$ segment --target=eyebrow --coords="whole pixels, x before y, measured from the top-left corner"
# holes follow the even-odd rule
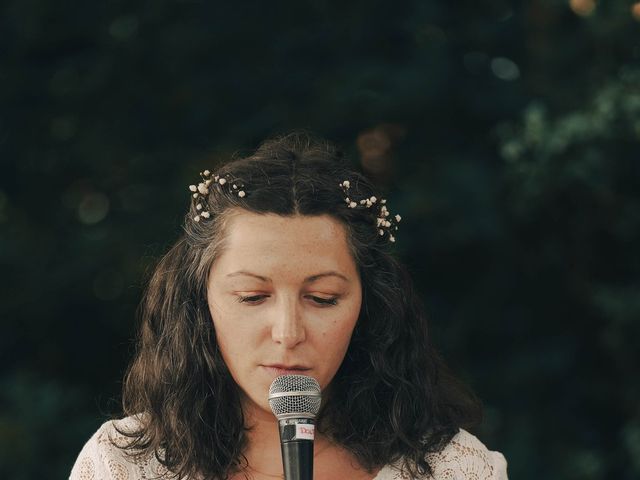
[[[331,276],[335,276],[349,282],[349,279],[345,276],[337,272],[333,271],[325,272],[310,276],[304,279],[303,283],[311,283],[321,278]],[[234,276],[244,275],[256,278],[264,282],[272,283],[272,279],[246,271],[238,271],[229,274],[225,277],[236,277]]]

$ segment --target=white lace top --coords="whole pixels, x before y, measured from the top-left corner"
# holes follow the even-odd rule
[[[111,444],[108,438],[124,438],[114,429],[114,421],[108,421],[101,426],[83,447],[71,471],[70,480],[149,480],[163,477],[168,471],[154,458],[135,461],[126,456],[125,452]],[[507,462],[500,452],[489,451],[481,441],[467,431],[462,429],[442,451],[436,454],[429,454],[428,461],[434,472],[434,476],[419,477],[424,480],[507,480]],[[373,480],[412,480],[407,474],[399,471],[399,463],[383,466]],[[132,416],[117,421],[120,429],[126,428],[132,424]]]

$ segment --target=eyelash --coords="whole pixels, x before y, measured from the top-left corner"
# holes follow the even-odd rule
[[[311,296],[312,299],[318,304],[324,306],[333,306],[337,305],[337,298],[339,297],[335,297],[328,299],[323,299],[319,297]],[[266,297],[266,295],[257,295],[255,296],[248,296],[242,297],[241,295],[238,299],[238,303],[246,303],[250,305],[257,305],[257,303],[252,303],[258,301],[262,297]]]

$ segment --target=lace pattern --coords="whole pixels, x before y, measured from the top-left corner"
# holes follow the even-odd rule
[[[373,480],[507,480],[507,461],[500,452],[490,451],[477,437],[462,429],[459,432],[441,452],[429,454],[427,458],[433,472],[433,476],[425,476],[420,478],[410,477],[407,472],[400,471],[399,463],[384,467]]]
[[[373,480],[507,480],[507,463],[502,453],[488,450],[482,442],[469,432],[462,429],[440,453],[431,454],[427,457],[435,475],[413,478],[399,468],[401,462],[383,467]],[[147,480],[168,478],[167,471],[155,458],[135,459],[127,456],[125,452],[112,444],[110,438],[117,442],[128,439],[114,429],[114,421],[108,421],[99,428],[84,446],[73,467],[69,479],[74,480]],[[121,429],[132,428],[137,420],[132,416],[118,421],[117,426]]]
[[[163,479],[168,472],[155,458],[136,458],[130,457],[121,449],[111,443],[112,438],[119,446],[130,440],[115,429],[114,421],[108,421],[99,428],[84,446],[78,457],[70,475],[70,480],[140,480]],[[138,420],[133,417],[129,417],[117,421],[117,428],[125,431],[134,427]]]

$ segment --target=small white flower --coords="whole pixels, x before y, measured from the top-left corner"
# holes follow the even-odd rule
[[[380,203],[383,204],[387,203],[386,202],[386,199],[381,199]]]
[[[210,213],[207,211],[204,212],[200,215],[205,218],[209,218],[210,217]]]
[[[245,192],[241,190],[241,191],[238,192],[238,196],[240,197],[244,197],[245,196]]]
[[[389,239],[391,242],[395,242],[395,238],[392,234],[391,236],[390,234]]]
[[[200,217],[201,216],[197,215],[193,218],[196,222],[199,222],[200,221]]]
[[[200,183],[197,188],[200,194],[204,195],[208,194],[208,189],[206,185],[204,183]]]
[[[350,188],[350,182],[347,180],[346,179],[343,183],[343,186],[347,187],[345,188]]]
[[[345,199],[346,203],[350,203],[350,201],[349,197],[346,197]]]
[[[210,179],[208,179],[204,182],[206,186],[209,186],[212,182],[212,180]]]
[[[397,222],[400,222],[401,221],[401,217],[398,213],[396,216],[395,214],[395,218]]]
[[[379,231],[379,235],[381,235],[381,237],[384,233],[385,232],[381,229],[377,230]]]
[[[197,204],[196,207],[197,210],[201,210],[202,209],[202,205],[201,204]]]
[[[372,205],[372,203],[368,198],[365,203],[366,203],[367,207],[371,207]]]
[[[374,203],[378,200],[377,199],[375,196],[371,196],[373,197],[370,197],[370,201],[373,203]]]
[[[365,204],[366,202],[366,200],[364,199],[362,200],[360,200],[360,204]]]
[[[384,219],[378,218],[377,219],[377,226],[380,226],[382,224],[383,220]]]
[[[192,196],[193,198],[197,198],[199,195],[198,193],[193,193]]]
[[[392,224],[388,221],[385,221],[385,227],[390,227],[391,225]]]
[[[236,184],[233,184],[233,189],[237,189],[238,188]]]
[[[217,182],[219,178],[219,175],[215,175],[214,177],[214,181],[215,181]]]
[[[189,185],[189,190],[193,192],[196,192],[197,191],[197,187],[194,185]]]
[[[384,215],[385,217],[389,216],[390,212],[389,214],[389,211],[385,210],[384,213]]]
[[[206,170],[203,172],[205,176],[209,176],[210,175],[210,171],[208,170]]]
[[[222,185],[223,185],[228,181],[224,178],[220,178],[219,180],[219,184]]]
[[[349,207],[352,208],[356,208],[357,205],[356,202],[352,202],[354,201],[350,202]]]

